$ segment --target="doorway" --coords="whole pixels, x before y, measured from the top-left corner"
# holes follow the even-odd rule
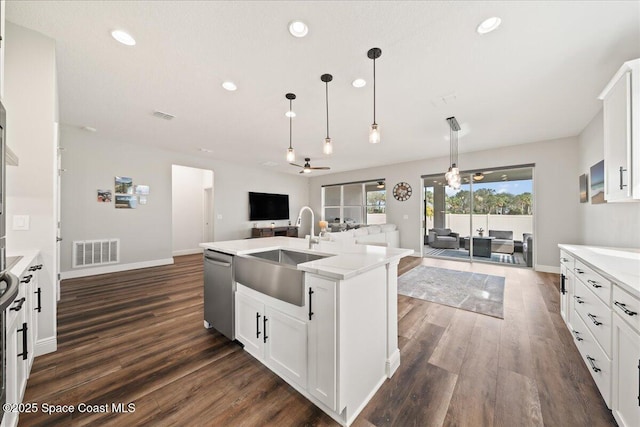
[[[423,219],[423,256],[504,264],[521,267],[534,267],[533,171],[534,165],[521,165],[519,166],[461,172],[462,182],[460,188],[454,189],[447,185],[443,174],[423,176],[423,196],[424,200]]]
[[[172,165],[172,252],[174,256],[198,253],[202,252],[199,243],[214,241],[214,174],[212,170],[202,169],[177,165]]]

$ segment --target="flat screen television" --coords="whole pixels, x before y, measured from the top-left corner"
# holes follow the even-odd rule
[[[281,194],[261,193],[249,192],[249,218],[251,221],[268,220],[278,220],[289,219],[289,195]]]

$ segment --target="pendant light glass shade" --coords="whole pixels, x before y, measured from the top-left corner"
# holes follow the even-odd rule
[[[454,189],[459,189],[461,185],[461,179],[458,166],[458,137],[457,132],[461,129],[455,117],[450,117],[446,119],[450,127],[450,165],[447,172],[445,174],[445,178],[449,186]]]
[[[369,142],[372,144],[376,144],[381,142],[381,139],[379,126],[376,122],[376,72],[375,63],[376,59],[381,56],[381,48],[371,48],[367,53],[367,57],[373,60],[373,122],[370,128],[369,135]]]
[[[290,163],[295,161],[295,152],[292,146],[292,120],[295,114],[286,114],[289,118],[289,147],[286,154],[286,160]],[[284,96],[289,100],[290,105],[289,112],[293,112],[292,105],[292,99],[296,99],[296,95],[292,93],[288,93]]]
[[[325,140],[323,146],[323,153],[327,155],[329,155],[333,153],[333,147],[332,143],[331,138],[325,138]]]

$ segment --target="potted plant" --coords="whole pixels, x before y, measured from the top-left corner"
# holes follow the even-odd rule
[[[482,237],[483,237],[484,229],[481,227],[476,230],[477,231],[479,236]]]

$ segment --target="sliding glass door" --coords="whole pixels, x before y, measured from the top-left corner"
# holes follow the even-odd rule
[[[447,186],[443,175],[423,176],[424,190],[424,255],[457,259],[463,259],[533,267],[533,166],[523,166],[461,173],[463,184],[456,190]],[[458,239],[456,244],[452,238],[457,235]]]

